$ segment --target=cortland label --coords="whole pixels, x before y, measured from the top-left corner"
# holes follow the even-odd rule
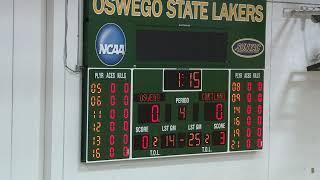
[[[233,43],[232,48],[233,53],[240,57],[247,58],[252,58],[256,57],[260,55],[264,52],[264,45],[259,41],[255,39],[247,38],[243,39],[241,39]]]
[[[116,24],[112,23],[108,23],[103,26],[100,29],[96,37],[95,48],[96,46],[96,53],[98,57],[102,63],[108,66],[114,66],[120,63],[122,60],[125,54],[126,48],[126,40],[125,35],[122,29]]]

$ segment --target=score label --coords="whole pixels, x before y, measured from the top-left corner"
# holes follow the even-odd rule
[[[131,85],[131,70],[120,70],[100,69],[96,70],[88,69],[88,91],[87,106],[88,110],[87,119],[87,138],[86,142],[87,148],[87,161],[94,161],[118,159],[129,158],[130,146],[130,129]]]

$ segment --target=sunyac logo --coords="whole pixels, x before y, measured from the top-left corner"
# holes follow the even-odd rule
[[[126,39],[123,30],[116,24],[112,23],[108,23],[103,26],[100,29],[96,37],[96,41],[95,44],[96,48],[96,52],[98,57],[102,63],[108,66],[114,66],[120,63],[122,60],[125,54],[126,48]]]
[[[256,57],[260,55],[264,52],[264,45],[259,41],[255,39],[247,38],[243,39],[241,39],[233,43],[232,48],[233,53],[240,57],[247,58],[252,58]]]

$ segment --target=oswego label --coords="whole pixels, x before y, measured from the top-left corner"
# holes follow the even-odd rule
[[[260,55],[264,52],[264,45],[259,41],[255,39],[247,38],[243,39],[240,39],[233,43],[232,48],[233,53],[240,57],[247,58],[252,58],[256,57]]]

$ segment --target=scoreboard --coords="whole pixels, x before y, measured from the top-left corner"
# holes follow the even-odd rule
[[[82,82],[82,135],[81,160],[87,163],[190,155],[255,151],[263,149],[263,105],[265,54],[264,50],[266,2],[262,0],[207,1],[163,0],[89,0],[84,2],[83,32],[83,53],[84,67]]]

